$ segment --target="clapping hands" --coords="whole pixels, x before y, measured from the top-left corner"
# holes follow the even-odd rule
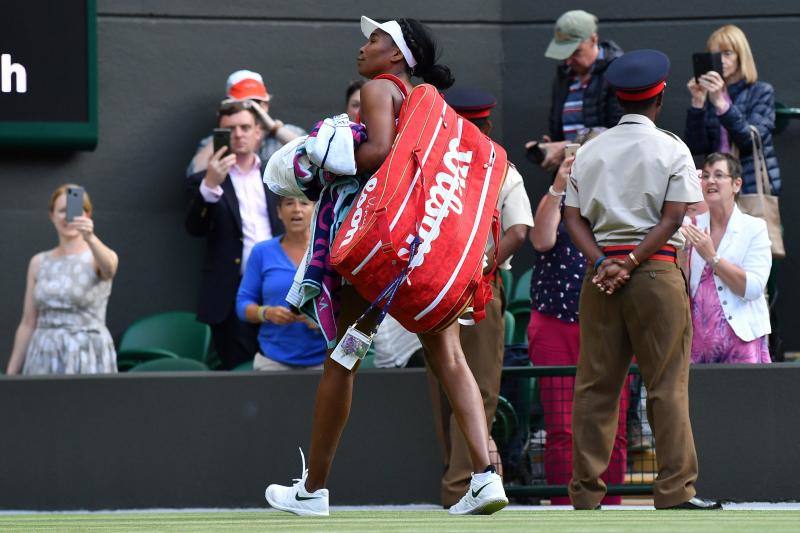
[[[680,228],[683,234],[698,253],[707,263],[716,255],[716,250],[712,239],[707,229],[703,230],[692,224],[685,224]]]

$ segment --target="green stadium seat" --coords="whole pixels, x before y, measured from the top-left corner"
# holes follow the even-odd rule
[[[222,362],[215,350],[211,349],[206,357],[205,364],[212,370],[221,370]]]
[[[247,372],[254,371],[253,364],[253,360],[248,360],[234,367],[231,371],[236,372]]]
[[[504,334],[504,344],[512,344],[511,340],[512,340],[514,336],[515,326],[515,319],[512,313],[506,310],[504,314],[505,329]]]
[[[122,337],[119,347],[119,352],[144,349],[161,349],[171,352],[178,357],[193,359],[204,363],[208,363],[208,356],[211,343],[211,328],[207,325],[196,321],[194,314],[189,312],[166,312],[148,316],[140,319],[127,328]]]
[[[507,301],[513,289],[513,282],[514,284],[513,274],[511,270],[505,270],[499,269],[500,275],[503,285]]]
[[[171,351],[157,348],[141,348],[135,349],[120,350],[117,354],[117,364],[119,372],[124,372],[129,370],[139,364],[146,362],[165,358],[170,359],[178,358],[178,355]]]
[[[184,358],[163,358],[141,363],[131,368],[129,372],[135,373],[140,372],[152,372],[207,371],[209,370],[205,364],[197,360]]]
[[[499,396],[491,431],[492,438],[500,445],[507,443],[510,438],[517,432],[518,422],[514,407],[505,397]]]
[[[518,344],[527,343],[527,329],[530,318],[531,306],[530,300],[524,301],[518,301],[512,302],[508,307],[507,312],[511,313],[514,317],[515,323],[515,329],[510,341],[506,344]]]
[[[786,128],[790,120],[796,119],[800,118],[800,108],[794,107],[790,107],[783,103],[775,101],[775,134],[781,134]]]
[[[530,286],[532,274],[532,269],[528,269],[521,275],[515,283],[511,297],[508,300],[510,305],[519,302],[526,302],[530,303]]]
[[[521,308],[514,311],[515,325],[514,334],[512,340],[512,344],[528,344],[527,330],[530,319],[530,307],[526,308]]]
[[[374,362],[375,354],[374,345],[371,345],[366,354],[359,367],[359,369],[365,369],[376,368]]]

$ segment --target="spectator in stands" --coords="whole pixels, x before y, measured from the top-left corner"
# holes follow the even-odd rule
[[[316,326],[303,316],[292,312],[289,308],[285,298],[291,286],[299,264],[303,261],[309,243],[311,219],[315,204],[308,200],[295,198],[279,197],[277,214],[286,229],[285,234],[255,245],[247,263],[245,274],[239,287],[236,303],[237,313],[241,320],[260,325],[258,339],[260,349],[255,355],[253,365],[254,370],[286,370],[302,368],[321,369],[326,353],[326,342]]]
[[[118,264],[117,254],[102,242],[94,232],[93,209],[88,193],[83,195],[83,214],[67,221],[67,189],[78,185],[66,184],[57,188],[50,197],[49,215],[58,236],[58,244],[54,249],[36,254],[29,263],[22,319],[17,329],[11,356],[7,368],[7,374],[64,374],[113,373],[117,371],[116,354],[112,338],[105,324],[107,303]]]
[[[572,10],[561,15],[556,22],[552,39],[545,53],[546,57],[560,61],[553,85],[549,118],[549,135],[542,136],[542,141],[530,141],[524,146],[534,154],[533,158],[548,170],[555,170],[564,159],[564,149],[567,142],[572,142],[582,128],[602,127],[609,128],[615,126],[623,114],[614,92],[605,80],[605,71],[610,64],[624,52],[613,40],[601,41],[597,32],[598,17],[582,10]]]
[[[261,161],[265,163],[282,145],[305,133],[301,128],[272,118],[269,113],[272,96],[267,90],[260,73],[240,69],[229,76],[226,85],[226,99],[221,102],[224,104],[238,102],[249,102],[253,104],[253,110],[257,115],[264,133],[257,153]],[[209,135],[200,141],[195,155],[188,166],[186,173],[187,177],[204,171],[213,153],[212,137]]]
[[[685,224],[682,229],[691,249],[689,263],[693,331],[691,359],[693,363],[769,363],[770,359],[766,338],[770,331],[770,320],[764,291],[772,263],[771,246],[765,221],[740,212],[734,199],[742,188],[742,168],[737,158],[725,153],[712,153],[705,159],[701,181],[704,199],[708,207],[708,212],[698,215],[694,223]]]
[[[346,111],[351,122],[359,122],[360,104],[360,90],[364,83],[364,80],[354,80],[348,86],[346,92]]]
[[[211,155],[206,169],[187,178],[187,186],[190,197],[185,220],[186,229],[190,235],[207,239],[206,252],[203,267],[197,319],[211,326],[214,345],[224,369],[230,369],[247,360],[251,360],[258,349],[258,326],[239,321],[235,308],[236,293],[248,258],[255,244],[283,233],[283,225],[276,213],[277,197],[262,182],[262,161],[256,152],[264,134],[257,112],[246,102],[232,102],[220,105],[218,113],[220,128],[231,128],[231,155],[223,148]]]
[[[772,133],[775,127],[775,107],[773,86],[759,80],[755,63],[747,38],[739,27],[732,25],[725,25],[713,32],[707,42],[707,51],[722,53],[722,75],[714,71],[704,74],[696,81],[694,77],[686,84],[691,95],[691,106],[687,112],[685,139],[693,154],[705,154],[720,152],[738,154],[743,168],[743,193],[756,193],[755,171],[752,154],[751,125],[756,128],[762,139],[767,168],[773,194],[779,194],[781,188],[780,171],[773,144]]]
[[[583,277],[586,270],[586,260],[570,238],[563,220],[564,202],[568,180],[575,156],[564,160],[559,167],[553,183],[539,202],[529,238],[537,252],[531,278],[531,315],[528,327],[528,351],[531,362],[538,366],[577,365],[579,354],[579,326],[578,305]],[[572,475],[572,399],[575,377],[560,376],[540,378],[540,397],[544,412],[546,434],[545,461],[545,474],[548,485],[567,485]],[[627,457],[626,413],[630,390],[624,386],[620,402],[620,416],[610,464],[602,479],[610,484],[621,484],[624,480]],[[605,128],[583,131],[575,140],[582,143],[601,133]],[[604,496],[603,503],[609,505],[621,504],[621,496]],[[570,505],[569,497],[551,497],[552,505]]]

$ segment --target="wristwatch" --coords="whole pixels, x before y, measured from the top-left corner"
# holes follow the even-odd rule
[[[716,269],[716,268],[719,263],[721,259],[719,256],[720,255],[714,255],[711,260],[710,263],[712,267],[712,270]]]

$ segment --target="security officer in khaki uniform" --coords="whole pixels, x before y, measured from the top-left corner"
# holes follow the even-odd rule
[[[582,146],[577,154],[567,191],[565,219],[570,236],[592,266],[584,279],[579,303],[580,323],[580,351],[573,402],[573,475],[568,491],[575,509],[595,509],[607,490],[599,475],[608,467],[616,429],[620,395],[634,353],[648,391],[647,416],[655,435],[659,473],[654,485],[655,508],[707,509],[720,508],[719,504],[694,497],[698,466],[689,416],[688,385],[692,327],[685,281],[676,263],[676,250],[685,244],[679,229],[688,205],[703,200],[690,150],[675,134],[656,128],[654,121],[660,109],[669,68],[669,57],[655,50],[640,50],[625,54],[610,65],[606,74],[625,112],[618,125]]]
[[[486,318],[472,326],[465,326],[460,329],[460,338],[465,357],[480,389],[488,426],[492,424],[498,400],[504,353],[504,327],[505,293],[498,273],[491,282],[493,300],[486,305]],[[446,397],[431,372],[429,372],[437,431],[443,443],[445,470],[442,477],[441,497],[443,506],[447,508],[458,502],[469,486],[472,469],[467,443],[455,420]],[[497,257],[498,269],[509,270],[512,255],[524,244],[528,230],[533,226],[533,216],[529,198],[526,193],[522,177],[514,166],[510,165],[497,205],[500,212],[501,234]],[[461,116],[477,125],[482,132],[488,135],[493,127],[490,118],[492,108],[496,105],[496,98],[485,90],[469,87],[454,87],[444,93],[445,100]]]

